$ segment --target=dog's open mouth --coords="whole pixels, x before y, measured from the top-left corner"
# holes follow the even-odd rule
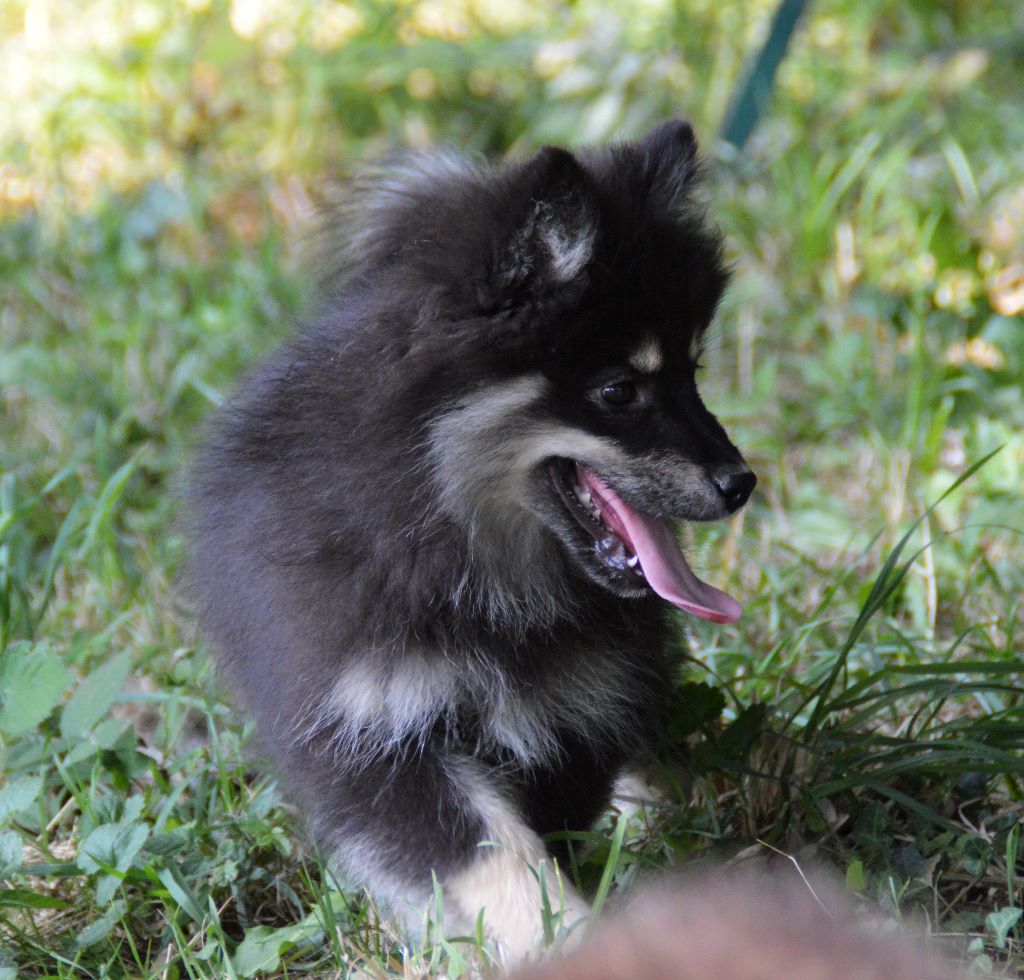
[[[682,553],[672,524],[630,506],[597,475],[580,464],[569,460],[552,460],[549,468],[553,484],[570,513],[593,539],[597,556],[619,580],[637,587],[647,586],[664,599],[697,617],[720,623],[736,622],[743,609],[736,600],[696,577]]]

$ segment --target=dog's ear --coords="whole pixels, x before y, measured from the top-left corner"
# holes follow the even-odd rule
[[[653,128],[635,147],[641,178],[650,194],[660,206],[671,209],[677,207],[684,201],[691,186],[699,174],[696,139],[691,124],[681,120],[669,120]]]
[[[511,207],[507,218],[510,222],[497,240],[480,298],[486,305],[501,306],[520,300],[535,300],[539,295],[563,291],[568,287],[578,286],[592,257],[597,224],[589,177],[577,159],[569,151],[548,146],[510,176],[512,182]]]

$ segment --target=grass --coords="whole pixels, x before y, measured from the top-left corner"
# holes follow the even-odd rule
[[[326,176],[398,143],[445,139],[490,152],[641,131],[651,120],[682,111],[707,137],[713,213],[726,229],[736,277],[707,366],[706,397],[741,443],[762,481],[752,505],[731,524],[689,532],[689,554],[748,605],[736,627],[692,623],[681,637],[677,703],[665,750],[688,757],[686,790],[632,822],[610,816],[582,839],[571,875],[609,907],[643,875],[780,853],[833,868],[865,905],[937,936],[978,974],[1011,975],[1022,970],[1022,647],[1024,435],[1024,127],[1018,107],[1021,24],[1009,5],[816,4],[782,68],[773,105],[741,159],[712,143],[740,68],[773,4],[624,4],[620,26],[588,2],[563,10],[524,4],[521,23],[432,21],[415,6],[364,5],[357,35],[328,43],[314,7],[296,4],[251,22],[218,3],[127,5],[133,16],[107,17],[108,37],[72,33],[75,24],[104,22],[99,0],[91,17],[33,19],[18,2],[0,13],[0,55],[18,67],[0,140],[0,584],[0,977],[199,977],[463,972],[468,948],[438,937],[410,950],[378,919],[372,903],[336,883],[302,842],[295,813],[245,748],[250,731],[222,699],[176,582],[184,551],[175,523],[175,487],[206,415],[243,369],[282,338],[302,307],[307,204],[326,192]]]

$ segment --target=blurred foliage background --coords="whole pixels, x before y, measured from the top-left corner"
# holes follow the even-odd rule
[[[255,975],[276,970],[283,955],[298,973],[373,961],[381,974],[406,968],[365,906],[332,890],[315,861],[291,843],[293,824],[272,783],[252,774],[239,747],[245,736],[221,703],[176,580],[184,551],[174,523],[176,487],[206,415],[243,370],[290,331],[305,301],[315,220],[360,162],[399,149],[444,143],[487,156],[635,136],[669,115],[693,119],[708,161],[710,212],[725,228],[735,276],[708,363],[707,399],[742,444],[761,480],[754,504],[731,524],[687,534],[697,563],[749,603],[736,628],[696,624],[682,641],[716,686],[680,681],[680,737],[701,738],[695,793],[615,853],[617,887],[646,865],[662,867],[759,837],[844,867],[852,890],[884,900],[895,915],[914,899],[931,926],[967,936],[976,970],[998,971],[1019,951],[1021,778],[1020,596],[1024,590],[1024,111],[1024,6],[999,0],[820,0],[808,4],[754,137],[740,152],[717,137],[746,65],[765,39],[775,0],[351,0],[3,0],[0,17],[0,744],[6,780],[0,790],[0,975]],[[871,586],[908,527],[899,577]],[[959,474],[1000,446],[1001,451],[926,514]],[[415,963],[459,975],[447,947]],[[609,857],[596,842],[592,868]]]

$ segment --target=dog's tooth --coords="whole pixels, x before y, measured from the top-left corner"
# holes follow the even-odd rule
[[[639,562],[639,559],[637,555],[632,555],[629,559],[628,557],[626,564],[631,568],[636,568]]]

